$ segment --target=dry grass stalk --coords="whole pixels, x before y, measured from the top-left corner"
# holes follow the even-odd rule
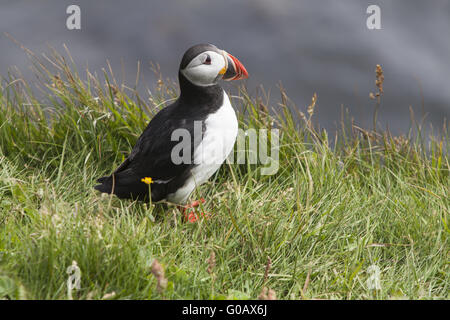
[[[380,106],[381,100],[381,95],[383,94],[383,90],[384,76],[383,71],[381,65],[377,64],[376,67],[375,71],[376,77],[375,84],[378,90],[378,92],[374,94],[375,93],[370,93],[369,96],[372,99],[376,99],[376,103],[373,120],[373,129],[375,133],[377,130],[377,124],[378,114]]]
[[[407,139],[405,135],[399,135],[401,136],[397,136],[393,137],[394,146],[396,151],[399,152],[404,149],[407,149],[409,142],[408,137]]]
[[[306,117],[304,113],[300,111],[299,114],[302,120],[306,122],[307,122],[307,121]]]
[[[258,297],[259,300],[276,300],[276,292],[272,289],[268,288],[264,286],[268,278],[269,272],[271,268],[272,264],[272,260],[268,255],[267,260],[263,281],[263,287],[261,292],[259,296]]]
[[[311,119],[312,115],[313,117],[315,107],[317,100],[317,95],[318,94],[314,93],[312,99],[311,104],[308,106],[307,111]]]
[[[102,298],[102,300],[106,300],[114,298],[116,295],[115,291],[110,292],[112,293],[106,293]]]
[[[375,71],[376,77],[375,84],[378,90],[378,92],[374,94],[373,92],[369,93],[369,97],[372,99],[379,99],[379,97],[383,94],[383,90],[384,76],[383,71],[381,65],[377,64],[376,67]]]
[[[312,117],[314,114],[315,109],[317,100],[317,95],[315,92],[312,97],[311,102],[307,109],[307,114],[308,112],[309,117],[307,120],[306,117],[302,112],[299,112],[301,118],[304,120],[309,131],[317,142],[322,144],[323,142],[322,137],[321,139],[320,133],[317,132],[312,123]]]
[[[56,89],[63,90],[64,88],[64,83],[61,78],[59,74],[53,76],[53,81],[51,85],[54,88],[58,88]]]
[[[374,131],[370,131],[370,132],[364,129],[353,124],[352,125],[352,129],[354,129],[356,131],[361,133],[365,139],[367,139],[373,141],[379,141],[379,140],[382,136],[376,132]]]
[[[259,300],[277,300],[276,293],[274,290],[266,287],[263,287],[263,288],[259,296],[258,297]]]
[[[267,298],[267,300],[277,300],[276,293],[274,290],[269,288]]]
[[[383,94],[383,86],[384,78],[383,71],[380,65],[378,64],[377,63],[376,70],[376,79],[375,83],[377,87],[379,92],[378,92],[377,96]]]
[[[311,270],[309,270],[307,274],[303,288],[302,290],[301,288],[301,296],[304,300],[305,298],[305,294],[309,286],[310,280]]]
[[[270,257],[268,255],[268,258],[265,270],[263,282],[263,286],[265,284],[268,278],[268,276],[272,263],[272,261]]]
[[[213,272],[216,265],[215,255],[214,251],[211,251],[210,256],[207,261],[208,263],[208,267],[207,272],[211,275]]]
[[[154,259],[154,260],[151,266],[151,271],[157,280],[157,289],[159,293],[161,293],[166,289],[167,285],[167,280],[165,277],[164,269],[157,259]]]

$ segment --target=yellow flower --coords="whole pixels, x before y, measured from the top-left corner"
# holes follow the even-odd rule
[[[147,184],[148,184],[148,185],[153,183],[153,181],[151,177],[144,177],[146,178],[142,178],[141,181]]]

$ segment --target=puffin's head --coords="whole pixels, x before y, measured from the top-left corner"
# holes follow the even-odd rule
[[[230,54],[223,50],[218,49],[217,47],[211,44],[198,44],[187,50],[182,59],[180,66],[180,72],[192,83],[199,86],[208,86],[216,84],[219,79],[227,80],[228,81],[248,78],[248,74],[245,68],[239,60]]]

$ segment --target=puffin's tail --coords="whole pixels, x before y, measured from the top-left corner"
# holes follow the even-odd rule
[[[106,176],[98,179],[97,178],[98,185],[94,186],[94,190],[95,189],[103,193],[112,193],[113,185],[113,181],[112,176]]]
[[[109,176],[102,177],[97,179],[98,185],[94,186],[95,189],[103,193],[114,194],[120,198],[129,198],[133,199],[144,200],[148,199],[149,188],[146,184],[141,182],[138,178],[133,175],[126,175],[122,172]],[[152,192],[153,195],[153,189]]]

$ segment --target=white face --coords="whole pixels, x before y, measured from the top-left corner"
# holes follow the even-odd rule
[[[197,56],[183,69],[181,71],[186,78],[193,83],[200,86],[209,86],[215,84],[217,81],[226,70],[227,61],[224,53],[223,55],[213,51],[206,51],[201,53]]]

